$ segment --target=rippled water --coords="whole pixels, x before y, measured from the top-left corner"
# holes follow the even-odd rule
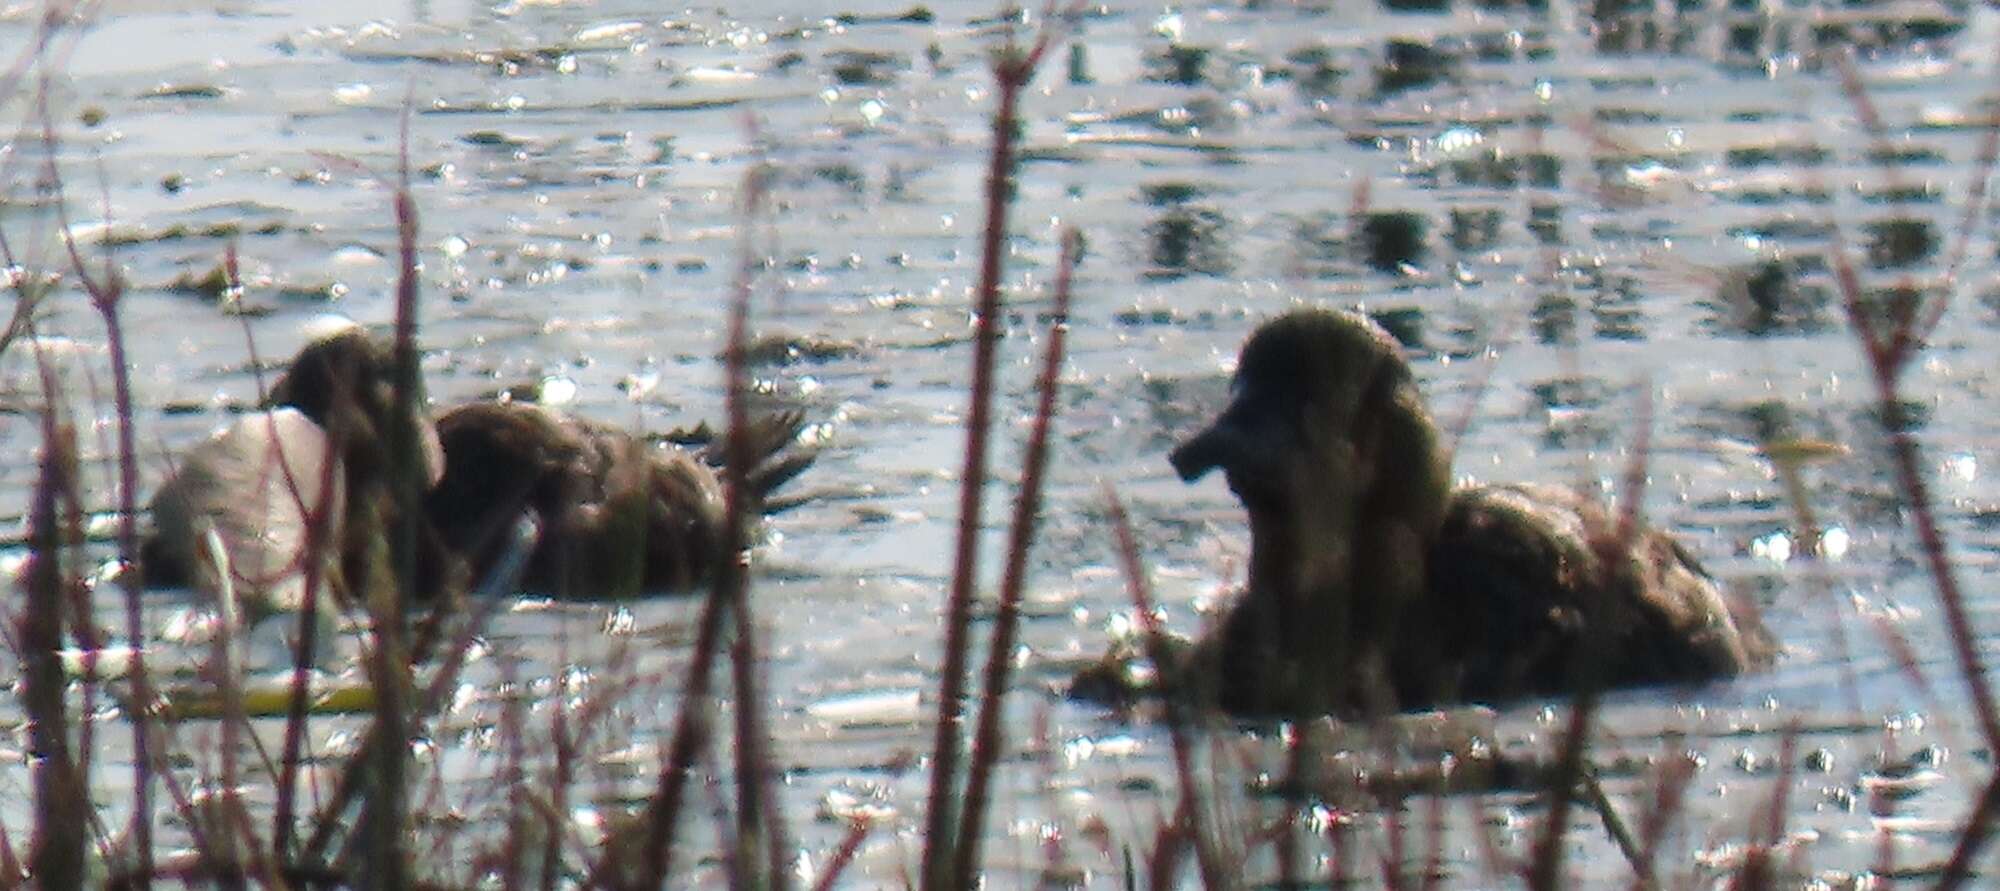
[[[1465,479],[1577,482],[1613,489],[1650,393],[1647,515],[1685,537],[1714,573],[1758,597],[1788,652],[1774,672],[1697,690],[1626,693],[1609,704],[1598,750],[1612,796],[1636,823],[1651,808],[1651,774],[1612,766],[1681,751],[1699,755],[1684,820],[1665,837],[1662,868],[1708,877],[1761,830],[1786,726],[1800,727],[1784,825],[1799,869],[1832,880],[1885,863],[1920,876],[1949,853],[1958,820],[1990,770],[1953,669],[1935,600],[1886,474],[1868,386],[1829,268],[1845,249],[1873,287],[1936,286],[1959,239],[2000,35],[2000,14],[1967,2],[1755,6],[1471,4],[1407,13],[1359,3],[1091,7],[1026,96],[996,466],[1011,468],[1024,435],[1060,225],[1085,233],[1057,441],[1019,661],[1013,742],[989,847],[997,885],[1030,884],[1058,838],[1092,883],[1109,884],[1174,801],[1165,734],[1153,723],[1123,724],[1050,692],[1128,610],[1105,519],[1103,481],[1129,501],[1171,625],[1195,631],[1200,608],[1237,578],[1249,544],[1238,507],[1218,477],[1184,488],[1163,460],[1171,443],[1219,403],[1233,352],[1257,322],[1296,303],[1361,305],[1403,321],[1425,389],[1444,419],[1472,413],[1455,465]],[[390,194],[405,111],[422,228],[425,368],[432,396],[447,404],[546,376],[575,382],[577,412],[654,431],[719,415],[719,331],[743,243],[769,262],[759,283],[758,332],[827,348],[758,369],[771,391],[806,405],[827,445],[799,487],[822,496],[773,520],[755,583],[788,815],[809,859],[829,851],[846,829],[834,815],[872,804],[889,810],[850,876],[859,885],[897,884],[916,861],[925,751],[960,462],[980,200],[994,95],[986,56],[1007,29],[979,4],[851,7],[838,19],[809,3],[667,11],[636,3],[140,2],[110,3],[86,32],[61,35],[54,121],[71,225],[124,269],[148,470],[255,398],[245,330],[265,357],[288,355],[306,318],[330,311],[386,323],[395,268]],[[544,734],[555,702],[617,700],[583,751],[595,782],[577,811],[643,794],[688,645],[690,602],[525,606],[502,617],[476,682],[521,678],[539,698],[526,719]],[[1945,523],[1981,628],[1994,626],[1993,348],[2000,291],[1983,211],[1938,339],[1908,378]],[[1480,837],[1518,857],[1540,813],[1526,795],[1450,799],[1437,863],[1455,885],[1497,882]],[[490,745],[499,705],[473,687],[436,737],[451,800],[474,818],[501,804],[474,779],[501,769]],[[1851,455],[1806,469],[1814,509],[1835,538],[1813,566],[1757,438],[1775,415],[1782,430],[1849,446]],[[34,131],[9,144],[1,225],[30,260],[60,266]],[[1625,881],[1626,862],[1587,812],[1571,836],[1579,879]],[[1497,715],[1501,747],[1530,752],[1556,734],[1564,710],[1528,704]],[[1279,764],[1267,733],[1222,734],[1219,787]],[[19,413],[0,428],[20,459],[0,466],[0,502],[24,506],[35,424]],[[1886,134],[1870,138],[1827,53],[1848,45]],[[1384,812],[1326,813],[1353,826],[1366,877],[1393,843]],[[200,287],[234,243],[246,285],[237,316]],[[86,304],[66,296],[45,325],[93,349],[103,336]],[[15,59],[41,15],[35,5],[0,8],[0,57]],[[738,186],[763,161],[774,171],[771,207],[745,230]],[[1430,804],[1408,804],[1410,863],[1424,863]],[[1005,470],[993,490],[991,568],[1015,474]],[[21,85],[8,120],[28,119]]]

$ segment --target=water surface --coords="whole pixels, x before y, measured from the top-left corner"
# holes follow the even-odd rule
[[[1581,483],[1611,496],[1650,411],[1645,514],[1684,537],[1716,575],[1756,597],[1788,650],[1775,671],[1699,690],[1623,693],[1609,704],[1597,752],[1615,803],[1641,815],[1654,799],[1645,761],[1691,752],[1700,762],[1659,862],[1701,878],[1728,866],[1762,824],[1787,727],[1799,728],[1784,825],[1797,869],[1832,883],[1882,865],[1917,877],[1943,860],[1988,768],[1952,665],[1935,598],[1888,479],[1868,381],[1829,271],[1843,250],[1873,287],[1937,287],[1959,240],[2000,33],[1995,12],[1967,3],[1645,7],[1463,4],[1421,13],[1345,3],[1088,7],[1027,95],[1009,262],[987,577],[997,564],[1062,226],[1084,232],[1063,395],[1011,711],[1012,742],[989,845],[995,885],[1032,885],[1059,842],[1085,882],[1108,886],[1174,800],[1165,733],[1064,701],[1052,691],[1130,612],[1105,519],[1104,483],[1128,500],[1168,623],[1190,633],[1241,574],[1248,532],[1220,477],[1183,487],[1163,455],[1220,403],[1235,349],[1258,322],[1295,305],[1361,306],[1405,321],[1419,378],[1442,418],[1469,417],[1454,466],[1465,480]],[[985,60],[1009,27],[979,4],[712,7],[667,11],[632,2],[141,3],[113,4],[53,45],[64,74],[52,107],[70,226],[123,271],[148,480],[180,449],[256,400],[250,355],[287,356],[304,320],[329,311],[384,324],[396,270],[390,188],[406,148],[421,218],[424,366],[432,397],[447,405],[548,376],[574,382],[576,412],[652,432],[719,416],[723,313],[746,245],[758,261],[757,332],[829,348],[757,369],[762,387],[807,409],[825,446],[800,488],[822,496],[771,521],[754,588],[787,811],[808,870],[864,805],[885,816],[849,877],[856,886],[896,885],[915,864],[932,700],[957,491],[992,84]],[[537,734],[560,702],[617,701],[582,749],[593,782],[569,805],[585,819],[645,794],[686,656],[694,603],[664,600],[621,607],[523,604],[492,629],[493,651],[425,754],[446,776],[434,807],[477,819],[505,805],[482,779],[502,771],[497,686],[510,678],[531,692]],[[1993,518],[1993,250],[1982,210],[1937,341],[1907,378],[1942,516],[1980,628],[1993,627]],[[1496,882],[1479,835],[1518,857],[1540,813],[1526,795],[1451,798],[1436,863],[1452,885]],[[27,128],[6,153],[7,233],[30,266],[59,266],[37,129]],[[1805,472],[1814,510],[1836,537],[1813,564],[1757,438],[1772,426],[1851,450]],[[1236,782],[1280,764],[1268,729],[1219,735],[1218,786],[1243,818]],[[1529,754],[1547,746],[1566,711],[1534,702],[1499,712],[1493,745]],[[1626,862],[1587,812],[1570,837],[1579,880],[1625,881]],[[0,464],[0,507],[24,509],[35,424],[21,414],[0,429],[21,459]],[[1322,818],[1353,827],[1368,877],[1397,817],[1328,807]],[[87,304],[66,294],[44,324],[90,351],[103,334]],[[1871,137],[1829,56],[1846,47],[1887,132]],[[0,11],[0,50],[13,59],[40,15],[33,5]],[[201,291],[233,243],[245,287],[237,303]],[[769,206],[746,217],[740,184],[763,163],[772,171]],[[21,820],[25,773],[1,779]],[[1400,819],[1420,828],[1434,811],[1419,798]],[[28,86],[17,86],[8,120],[26,121]]]

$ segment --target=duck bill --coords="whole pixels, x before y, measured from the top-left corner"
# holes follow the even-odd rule
[[[1209,471],[1219,467],[1225,468],[1242,450],[1242,434],[1236,427],[1228,422],[1226,416],[1175,448],[1169,457],[1172,467],[1184,482],[1193,482],[1205,476]]]

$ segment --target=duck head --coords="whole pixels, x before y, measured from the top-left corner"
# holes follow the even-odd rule
[[[332,565],[341,568],[344,584],[336,593],[365,590],[380,543],[411,534],[419,550],[415,589],[423,595],[451,589],[455,564],[429,545],[428,524],[399,507],[398,479],[390,470],[388,439],[396,405],[392,351],[350,323],[316,338],[299,353],[265,399],[266,411],[245,415],[182,454],[152,499],[153,530],[141,548],[147,584],[191,586],[213,595],[230,594],[253,615],[301,607],[314,576]],[[442,453],[426,413],[419,409],[415,420],[425,476],[434,483],[443,467]],[[315,532],[315,523],[326,523],[324,539]]]
[[[1231,400],[1213,423],[1184,442],[1170,454],[1170,462],[1181,479],[1192,482],[1219,467],[1252,516],[1272,512],[1301,519],[1317,515],[1350,527],[1358,510],[1392,508],[1400,512],[1440,517],[1447,492],[1444,469],[1436,451],[1436,433],[1397,341],[1365,316],[1318,310],[1298,310],[1263,324],[1243,347],[1231,388]]]
[[[265,399],[267,407],[293,407],[337,437],[349,474],[379,475],[387,470],[392,418],[397,410],[393,348],[352,324],[322,335],[302,349]],[[436,430],[422,407],[421,382],[415,399],[418,442],[427,485],[435,485],[443,474],[444,458]]]
[[[434,489],[444,474],[445,458],[438,433],[426,407],[420,379],[407,403],[399,403],[394,348],[351,323],[316,338],[301,350],[266,398],[269,406],[294,408],[325,429],[329,449],[337,456],[342,505],[336,514],[334,540],[346,591],[366,598],[398,591],[406,603],[421,600],[444,602],[464,590],[463,561],[445,549],[421,507],[421,493]],[[402,458],[396,450],[397,421],[403,405],[409,405],[416,455]],[[398,552],[379,545],[406,541],[414,547],[412,574],[401,585],[391,585],[401,568],[388,558]],[[419,502],[414,512],[404,499],[411,487],[419,489]],[[417,460],[413,469],[399,462]]]

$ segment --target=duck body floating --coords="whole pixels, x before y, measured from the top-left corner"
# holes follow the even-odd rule
[[[686,591],[704,580],[723,557],[720,438],[703,451],[650,440],[531,404],[475,402],[448,410],[435,420],[419,406],[416,423],[424,474],[407,484],[422,487],[415,516],[403,516],[385,445],[395,404],[390,346],[353,325],[307,344],[272,389],[265,410],[243,417],[185,453],[151,502],[153,527],[141,553],[148,584],[218,592],[222,571],[207,537],[214,530],[237,597],[258,612],[297,608],[311,567],[342,598],[359,583],[368,565],[385,560],[387,535],[413,535],[417,544],[417,586],[406,602],[456,596],[506,562],[520,520],[532,518],[537,530],[518,589],[556,596],[600,598]],[[811,452],[779,454],[794,442],[803,416],[783,411],[752,422],[746,487],[754,513],[769,493],[811,464]],[[363,493],[373,509],[357,517],[357,493]],[[324,523],[323,544],[312,543],[314,522]]]
[[[468,561],[475,577],[483,577],[505,556],[506,531],[524,512],[536,518],[543,535],[527,561],[522,588],[555,596],[595,598],[689,589],[708,577],[725,555],[723,489],[717,474],[726,436],[699,450],[654,441],[527,402],[480,402],[455,407],[438,417],[437,428],[446,459],[444,476],[426,498],[426,514],[448,548]],[[804,416],[781,411],[751,422],[748,453],[754,462],[744,479],[753,512],[773,491],[812,463],[811,452],[781,453],[796,440]]]
[[[1171,453],[1174,470],[1190,483],[1219,467],[1248,513],[1252,544],[1247,586],[1213,630],[1160,666],[1163,689],[1240,714],[1371,714],[1463,702],[1495,703],[1595,688],[1697,683],[1769,665],[1777,648],[1751,605],[1725,594],[1674,538],[1639,523],[1620,541],[1617,521],[1595,501],[1570,489],[1537,485],[1452,487],[1436,429],[1397,341],[1362,315],[1300,309],[1261,325],[1242,350],[1228,405],[1214,422]],[[1103,690],[1102,666],[1078,679],[1087,696]]]

